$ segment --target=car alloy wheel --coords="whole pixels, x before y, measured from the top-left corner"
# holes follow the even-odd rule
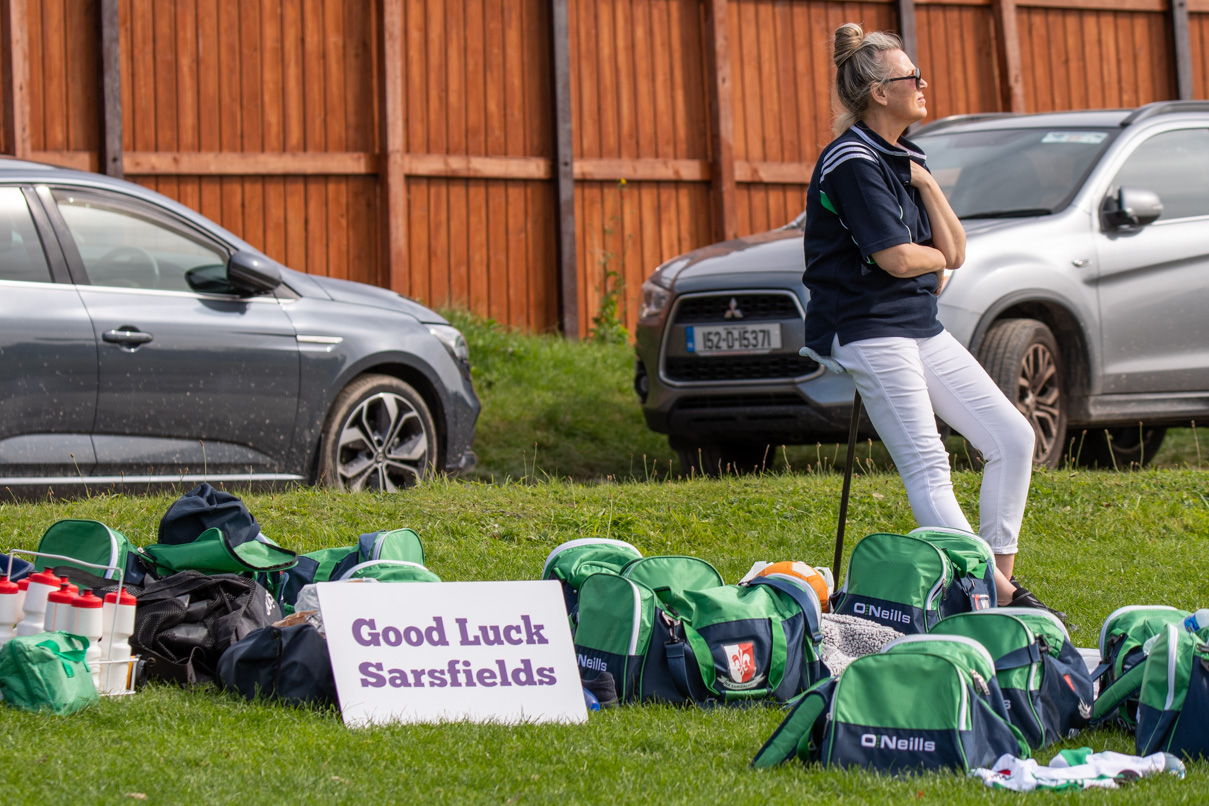
[[[995,323],[988,332],[979,351],[979,359],[991,377],[1028,420],[1035,433],[1034,464],[1056,469],[1062,459],[1066,433],[1067,404],[1062,363],[1056,340],[1048,327],[1041,322],[1029,319],[1010,319]]]
[[[408,384],[390,376],[370,375],[357,380],[343,391],[334,406],[324,433],[322,479],[326,484],[348,491],[372,490],[393,492],[413,486],[430,472],[436,462],[435,426],[424,399]]]

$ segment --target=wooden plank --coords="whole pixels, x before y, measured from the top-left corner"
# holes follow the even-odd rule
[[[379,192],[381,217],[379,227],[380,259],[389,280],[388,288],[404,294],[408,288],[407,195],[404,155],[406,139],[406,122],[404,118],[404,18],[402,0],[379,0],[379,25],[380,117],[382,158],[380,162]]]
[[[278,153],[227,151],[216,152],[130,151],[124,155],[124,171],[137,175],[209,175],[213,176],[316,175],[353,175],[378,173],[380,166],[379,155],[364,152],[336,153],[303,151]]]
[[[1195,97],[1193,78],[1193,72],[1188,0],[1170,0],[1171,5],[1170,9],[1177,96],[1180,100],[1189,100]]]
[[[899,26],[898,33],[903,43],[904,50],[911,59],[918,64],[918,48],[916,22],[915,0],[895,0]]]
[[[347,68],[345,59],[344,0],[326,0],[323,10],[325,64],[324,85],[326,128],[325,137],[325,150],[343,152],[346,148],[346,114],[347,102],[344,79]],[[327,236],[327,275],[348,280],[348,213],[347,180],[343,178],[329,178],[325,180],[326,190],[327,219],[324,223]]]
[[[467,129],[468,87],[466,79],[467,56],[465,6],[463,0],[448,0],[445,7],[446,20],[443,47],[447,56],[446,153],[467,154]],[[468,183],[464,179],[446,182],[447,203],[448,257],[448,304],[464,308],[469,306],[469,277],[468,272],[470,260],[466,235],[477,223],[468,214]]]
[[[727,0],[710,0],[706,9],[706,50],[710,66],[711,79],[708,83],[711,138],[711,178],[714,197],[714,231],[718,240],[729,240],[737,236],[731,76],[728,37],[728,13]]]
[[[524,85],[525,81],[524,38],[519,2],[505,3],[502,32],[505,59],[504,63],[505,153],[510,156],[521,156],[526,154],[526,117],[524,113]],[[526,199],[523,185],[516,182],[509,182],[505,184],[507,229],[507,273],[508,322],[515,326],[524,326],[527,322],[529,269],[526,259]]]
[[[550,52],[552,71],[552,104],[555,192],[557,215],[557,246],[559,323],[562,333],[573,340],[579,338],[580,332],[576,231],[577,227],[574,193],[574,139],[571,82],[570,39],[567,0],[550,0],[551,27]]]
[[[704,160],[678,159],[580,159],[574,164],[574,177],[578,180],[607,181],[683,181],[687,182],[710,181],[712,176],[711,163]]]
[[[1120,12],[1125,11],[1139,11],[1164,12],[1168,10],[1168,0],[1122,0],[1118,3],[1111,3],[1107,0],[1018,0],[1016,5],[1020,7]]]
[[[782,162],[784,163],[765,162],[737,161],[735,165],[735,178],[738,183],[786,184],[808,184],[813,173],[814,163]]]
[[[65,0],[42,0],[42,22],[43,56],[41,92],[43,96],[42,139],[45,148],[67,149],[71,147],[67,138],[68,90],[70,79],[67,71],[68,47],[65,38]]]
[[[3,86],[3,111],[5,143],[10,152],[19,159],[29,159],[31,154],[30,109],[30,73],[27,5],[26,0],[3,0],[0,4],[5,40],[0,57],[4,60],[3,71],[9,80]]]
[[[1016,0],[993,0],[993,12],[997,42],[996,51],[999,64],[1001,108],[1014,113],[1023,113],[1025,109],[1025,99]]]

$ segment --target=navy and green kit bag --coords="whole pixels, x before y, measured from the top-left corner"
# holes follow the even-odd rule
[[[356,545],[323,549],[298,556],[296,565],[285,573],[280,589],[279,602],[284,612],[291,612],[301,589],[308,584],[371,576],[387,581],[439,581],[436,575],[424,569],[425,574],[415,570],[415,566],[424,567],[425,561],[424,549],[418,534],[411,528],[371,532],[360,535]],[[409,578],[408,567],[418,578]]]
[[[621,702],[730,703],[756,699],[789,700],[827,673],[819,656],[821,606],[812,588],[788,580],[759,578],[746,585],[715,585],[697,590],[662,583],[657,590],[628,576],[600,573],[587,577],[579,591],[579,619],[574,639],[581,676],[588,681],[605,672],[613,676]],[[633,575],[655,582],[669,583],[663,572],[676,565],[693,568],[692,564],[675,562],[686,558],[662,558],[665,562],[640,567]]]
[[[1092,682],[1083,659],[1072,645],[1065,627],[1059,619],[1046,611],[1016,608],[979,611],[954,615],[941,620],[931,631],[931,635],[958,635],[978,641],[994,659],[997,678],[1011,722],[1020,730],[1032,748],[1038,749],[1076,734],[1088,724],[1094,699]]]
[[[805,694],[757,754],[751,765],[760,769],[795,759],[843,768],[856,767],[887,772],[953,769],[962,771],[990,765],[1005,753],[1028,758],[1028,745],[1007,719],[990,655],[979,643],[959,636],[910,635],[886,645],[881,653],[857,657],[839,676],[816,685]]]
[[[71,567],[109,579],[117,579],[120,571],[126,584],[137,584],[141,582],[145,572],[132,545],[126,536],[98,521],[81,519],[63,519],[52,524],[43,535],[39,543],[38,553],[70,557],[90,565],[86,566],[64,560],[38,556],[32,570],[39,571],[54,567]]]
[[[1099,691],[1093,710],[1092,722],[1096,724],[1112,721],[1131,731],[1136,727],[1138,698],[1142,683],[1147,643],[1163,632],[1168,625],[1180,625],[1192,614],[1187,611],[1164,605],[1131,605],[1117,609],[1106,618],[1099,636],[1100,665],[1092,672],[1093,680],[1099,680]]]
[[[871,620],[908,634],[926,632],[942,618],[956,613],[993,608],[997,605],[993,556],[989,545],[977,535],[956,530],[937,528],[920,528],[906,535],[884,533],[871,534],[856,544],[849,560],[844,585],[833,597],[832,612]]]
[[[1144,670],[1137,709],[1136,751],[1140,756],[1162,751],[1193,759],[1209,759],[1209,631],[1209,627],[1192,634],[1181,626],[1167,625],[1157,638],[1143,666]]]
[[[607,573],[618,574],[631,561],[642,558],[641,552],[628,542],[606,538],[581,538],[567,541],[554,548],[546,558],[541,575],[542,580],[557,579],[561,584],[567,611],[573,617],[577,608],[579,589],[587,578],[596,573]]]

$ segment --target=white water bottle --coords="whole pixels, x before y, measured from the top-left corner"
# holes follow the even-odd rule
[[[16,624],[20,620],[19,597],[19,588],[17,584],[10,581],[7,576],[0,575],[0,648],[16,635]]]
[[[24,616],[17,626],[17,636],[23,636],[35,635],[45,632],[45,614],[47,607],[48,596],[59,589],[61,580],[49,570],[33,573],[29,578],[29,583],[23,608]]]
[[[44,632],[64,631],[70,633],[74,631],[74,618],[75,614],[72,608],[73,601],[78,597],[78,589],[64,578],[58,591],[49,594],[47,598],[47,606],[44,621]]]
[[[103,601],[90,591],[86,591],[83,595],[77,596],[70,605],[74,617],[73,626],[70,631],[89,640],[85,656],[85,662],[91,674],[95,688],[100,692],[100,670],[103,611]]]
[[[1190,632],[1195,633],[1209,626],[1209,608],[1201,608],[1196,611],[1183,622],[1185,628]]]
[[[129,686],[130,659],[132,652],[129,640],[134,630],[135,624],[136,598],[123,589],[120,594],[115,591],[105,595],[102,613],[102,623],[103,635],[101,642],[103,659],[111,662],[105,664],[100,691],[104,693],[120,693],[127,690]]]

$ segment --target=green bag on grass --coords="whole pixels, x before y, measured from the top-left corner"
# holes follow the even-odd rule
[[[9,705],[25,711],[51,711],[58,714],[72,714],[98,701],[98,695],[85,661],[85,654],[89,644],[87,638],[64,632],[54,632],[14,638],[0,648],[0,690]]]
[[[51,568],[70,566],[109,579],[117,579],[119,569],[125,573],[125,581],[138,583],[142,576],[142,569],[138,568],[137,557],[129,540],[122,534],[95,520],[73,519],[63,519],[52,524],[43,535],[38,546],[38,553],[70,557],[83,562],[109,567],[104,570],[67,561],[40,556],[35,559],[34,570],[39,571]]]
[[[230,573],[239,574],[252,574],[281,571],[293,567],[297,561],[297,554],[278,546],[267,538],[239,543],[233,543],[221,529],[214,527],[205,530],[191,542],[176,544],[156,543],[140,549],[141,555],[153,565],[157,574],[162,577],[188,570],[196,570],[206,574]]]
[[[1169,623],[1158,636],[1143,664],[1144,670],[1139,694],[1135,748],[1139,755],[1166,752],[1194,759],[1209,759],[1209,682],[1209,627],[1192,634],[1181,626]]]

